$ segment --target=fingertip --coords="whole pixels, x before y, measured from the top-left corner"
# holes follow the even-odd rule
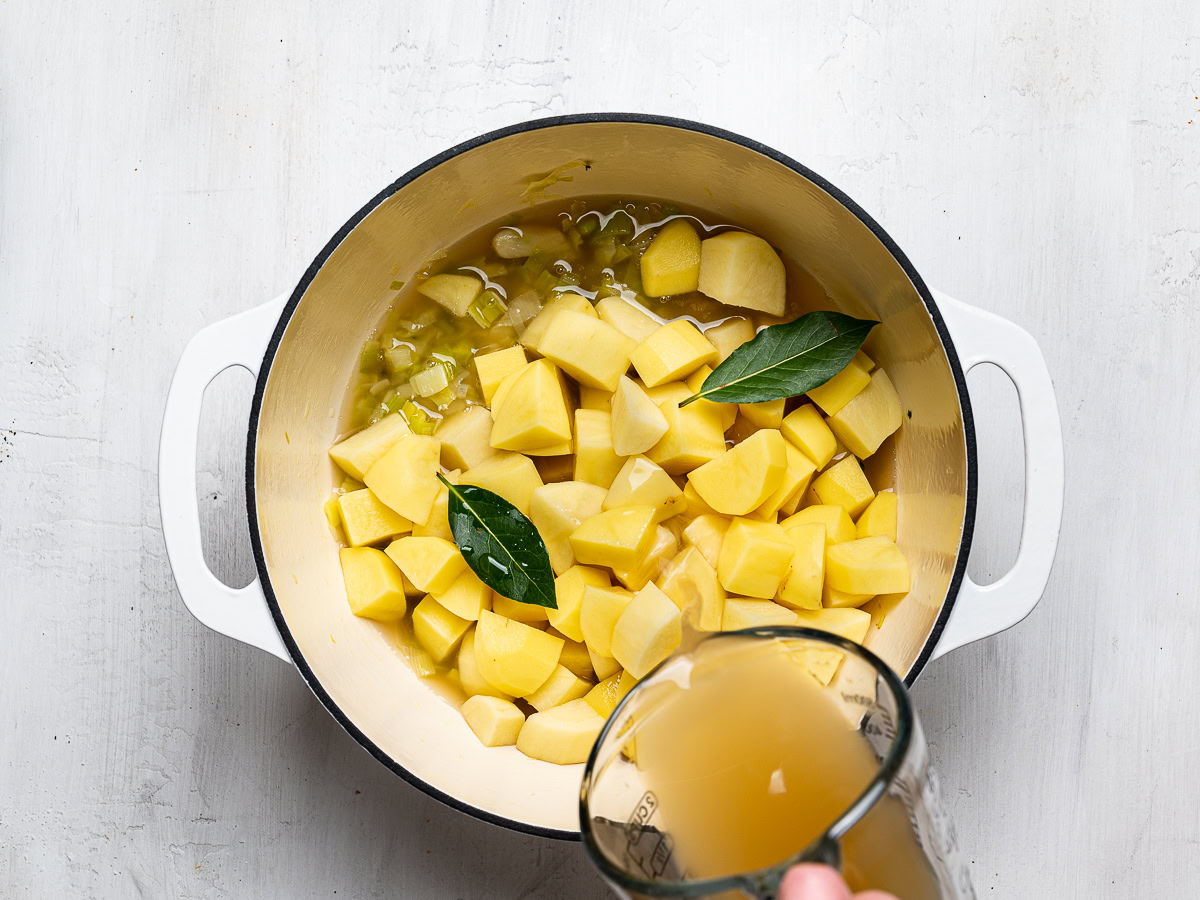
[[[824,865],[813,863],[801,863],[788,870],[780,885],[779,900],[851,900],[851,894],[843,879],[834,869]]]

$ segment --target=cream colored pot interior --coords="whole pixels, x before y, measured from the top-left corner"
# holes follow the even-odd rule
[[[514,133],[453,156],[419,175],[380,203],[338,245],[309,283],[281,338],[262,393],[252,477],[265,574],[303,663],[349,724],[399,767],[460,803],[525,828],[576,831],[580,767],[559,767],[530,760],[513,748],[487,749],[479,745],[453,706],[414,675],[384,629],[349,614],[334,545],[321,506],[339,480],[325,453],[338,434],[340,413],[362,342],[388,308],[392,278],[407,279],[432,254],[481,226],[527,206],[526,189],[535,178],[578,158],[590,163],[546,190],[542,198],[613,194],[659,197],[705,209],[767,238],[787,259],[811,272],[839,310],[880,320],[865,349],[888,370],[911,416],[870,475],[893,481],[900,497],[899,542],[914,567],[914,588],[902,602],[889,604],[881,627],[872,631],[866,644],[903,675],[916,664],[946,601],[965,519],[968,466],[958,389],[940,337],[912,281],[872,231],[821,187],[771,157],[712,134],[652,123],[580,122]]]

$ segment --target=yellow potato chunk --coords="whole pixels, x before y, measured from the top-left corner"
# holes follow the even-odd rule
[[[871,372],[875,367],[875,363],[865,352],[860,349],[853,358],[856,363],[867,372]]]
[[[616,588],[607,588],[594,585],[585,585],[582,597],[580,620],[581,628],[587,648],[598,656],[613,658],[612,645],[613,633],[618,620],[631,601],[633,596],[630,592]]]
[[[855,539],[856,535],[854,524],[844,508],[840,505],[831,505],[819,504],[806,507],[780,523],[785,530],[804,524],[813,523],[822,525],[825,530],[825,546]]]
[[[683,491],[685,506],[683,515],[690,519],[703,515],[713,515],[717,512],[706,504],[696,491],[694,485],[686,480]]]
[[[517,749],[531,758],[562,765],[585,763],[595,741],[603,727],[605,720],[584,700],[580,698],[545,711],[535,713],[528,718],[517,739]]]
[[[482,743],[489,747],[514,745],[525,722],[525,716],[511,701],[491,696],[476,695],[469,697],[460,710],[468,725]]]
[[[483,283],[478,277],[468,274],[446,274],[435,275],[418,284],[416,289],[420,294],[433,300],[448,310],[454,315],[460,317],[465,316],[471,303],[483,288]]]
[[[607,489],[623,464],[623,459],[614,451],[610,413],[597,410],[580,408],[575,414],[576,447],[573,476],[576,481],[583,481]]]
[[[723,614],[722,631],[733,631],[747,628],[794,625],[798,622],[796,613],[776,603],[766,600],[748,600],[737,598],[731,598],[726,601]]]
[[[784,529],[794,549],[787,574],[780,587],[777,598],[779,603],[792,609],[819,609],[822,605],[822,588],[824,580],[824,561],[826,548],[825,527],[818,523],[799,523]]]
[[[648,584],[638,591],[617,620],[612,639],[612,655],[633,677],[641,679],[678,647],[682,639],[681,611],[663,591],[653,584]]]
[[[694,546],[711,566],[716,567],[718,562],[722,544],[731,521],[728,517],[713,515],[699,515],[683,529],[683,538],[689,545]]]
[[[777,429],[781,427],[784,416],[785,399],[778,399],[753,403],[746,403],[738,404],[738,410],[749,422],[759,428],[768,428]]]
[[[360,481],[364,479],[366,471],[396,443],[403,437],[411,433],[403,416],[398,413],[393,413],[366,428],[335,444],[329,449],[329,455],[347,474]]]
[[[722,455],[726,449],[724,433],[719,418],[706,409],[702,400],[682,408],[678,407],[678,401],[668,400],[658,404],[668,423],[667,433],[645,455],[672,475],[684,474]]]
[[[591,682],[580,678],[560,663],[556,667],[545,683],[534,692],[524,698],[529,704],[539,711],[550,709],[584,696],[593,686]]]
[[[634,456],[628,458],[616,476],[603,500],[602,509],[610,509],[626,506],[649,506],[655,508],[655,521],[660,522],[683,511],[685,504],[683,493],[671,477],[660,467],[646,457]]]
[[[438,492],[431,508],[429,518],[423,524],[413,523],[412,532],[413,536],[424,537],[429,536],[442,538],[446,540],[453,540],[453,535],[449,525],[448,516],[449,489],[438,481]],[[458,484],[461,470],[455,469],[443,474],[445,478],[453,484]]]
[[[476,621],[483,610],[491,609],[492,601],[492,592],[471,569],[467,568],[457,577],[445,591],[433,593],[434,598],[445,608],[460,618],[470,621]]]
[[[607,413],[611,411],[613,392],[591,387],[579,385],[579,409],[600,411]]]
[[[398,441],[371,466],[364,477],[364,482],[385,505],[412,522],[427,522],[440,485],[436,478],[440,457],[440,442],[435,438],[408,433]]]
[[[699,291],[725,304],[759,310],[775,316],[783,315],[786,302],[786,276],[783,262],[771,246],[762,238],[743,232],[730,231],[705,240],[701,243],[701,260]]]
[[[726,594],[719,581],[715,570],[695,545],[684,549],[670,562],[657,583],[664,593],[671,599],[694,628],[701,631],[720,631]]]
[[[467,564],[455,544],[442,538],[405,536],[391,543],[386,550],[387,554],[418,590],[435,594],[447,591],[456,579],[467,569]]]
[[[384,504],[367,488],[339,495],[338,504],[343,530],[349,543],[355,547],[393,538],[411,531],[412,527],[411,521],[396,513]]]
[[[504,498],[525,515],[529,515],[533,491],[544,484],[535,466],[529,458],[521,454],[504,452],[495,454],[461,475],[460,483],[473,485],[484,488]]]
[[[787,471],[786,443],[779,431],[764,429],[754,434],[722,455],[692,471],[688,477],[702,499],[711,507],[719,512],[731,515],[743,515],[758,507],[774,492],[780,488]]]
[[[483,676],[479,669],[475,654],[475,629],[471,628],[464,636],[459,648],[456,660],[459,673],[460,684],[464,692],[469,696],[480,695],[496,697],[510,701],[513,697],[492,685]]]
[[[475,651],[479,671],[486,680],[499,689],[514,696],[527,696],[537,690],[550,677],[558,663],[563,644],[562,640],[530,626],[484,610],[475,632]]]
[[[588,649],[582,641],[572,640],[556,629],[552,627],[547,629],[548,633],[563,639],[564,644],[559,663],[580,678],[591,681],[595,677]]]
[[[719,420],[722,432],[728,431],[738,417],[739,404],[717,402],[706,399],[700,399],[691,404],[709,412]],[[703,388],[703,383],[714,370],[710,365],[704,365],[691,374],[684,382],[691,394],[699,393]]]
[[[492,405],[494,394],[500,383],[509,375],[525,367],[527,360],[524,349],[517,345],[505,349],[475,356],[474,362],[485,402],[488,406]]]
[[[717,350],[692,323],[684,319],[678,319],[661,327],[633,349],[630,359],[645,385],[652,387],[682,379],[703,365],[714,364],[718,361]]]
[[[753,324],[746,318],[735,316],[727,319],[716,325],[708,327],[704,332],[705,337],[718,349],[719,361],[723,362],[735,349],[754,338],[756,334]]]
[[[601,299],[596,303],[595,308],[601,320],[605,322],[638,344],[660,327],[660,323],[650,316],[638,305],[621,297],[614,296]]]
[[[903,412],[899,397],[886,372],[880,368],[871,374],[869,384],[838,411],[829,418],[828,425],[839,440],[857,457],[864,458],[875,453],[886,438],[899,429],[903,421]]]
[[[649,550],[655,540],[656,510],[649,506],[632,506],[607,510],[587,519],[569,537],[577,561],[586,565],[608,566],[615,569],[633,569]]]
[[[594,671],[597,678],[602,680],[612,675],[621,671],[621,667],[615,660],[610,657],[601,655],[588,648],[589,657]]]
[[[798,625],[835,634],[853,642],[861,644],[867,633],[871,619],[870,614],[860,609],[823,609],[819,610],[795,610]]]
[[[644,389],[647,395],[656,406],[661,407],[667,404],[678,404],[691,396],[693,392],[687,385],[686,381],[671,381],[652,387],[646,386],[640,382],[635,382]]]
[[[825,468],[835,454],[837,441],[832,431],[815,407],[810,404],[806,404],[795,409],[785,417],[780,427],[784,437],[800,449],[815,462],[817,470]]]
[[[618,380],[629,368],[631,353],[636,346],[632,340],[595,316],[567,310],[555,315],[539,345],[539,352],[556,363],[566,372],[582,384],[611,391],[616,389]]]
[[[640,259],[640,269],[644,294],[649,297],[660,297],[690,293],[698,289],[700,268],[700,239],[694,227],[683,218],[672,220],[662,227]]]
[[[537,625],[548,621],[548,608],[535,604],[518,601],[493,592],[492,611],[497,614],[518,622]]]
[[[823,649],[818,647],[804,647],[790,651],[790,656],[795,662],[811,674],[823,685],[829,685],[844,658],[844,654],[836,650]]]
[[[354,615],[381,621],[393,621],[404,617],[407,610],[407,602],[401,570],[381,551],[371,547],[340,548],[339,555],[348,602]]]
[[[775,597],[790,563],[794,548],[784,529],[776,524],[735,517],[725,535],[716,567],[721,585],[731,593],[753,598],[770,599]]]
[[[480,406],[469,406],[444,418],[437,427],[436,436],[441,444],[441,462],[448,469],[468,469],[495,453],[489,439],[493,429],[493,422],[488,410]]]
[[[431,596],[427,596],[413,609],[412,618],[414,634],[419,642],[436,662],[440,663],[449,657],[457,648],[460,642],[471,626],[471,622],[456,615],[444,607]]]
[[[863,605],[875,595],[868,593],[853,593],[841,591],[833,588],[827,582],[822,588],[822,605],[826,608],[857,608]]]
[[[553,364],[545,360],[539,360],[529,364],[522,370],[493,412],[494,421],[490,438],[491,446],[498,449],[522,452],[530,452],[563,444],[571,439],[570,416],[562,388]]]
[[[612,430],[612,444],[614,452],[621,456],[631,456],[646,452],[656,444],[668,430],[667,419],[641,386],[626,376],[622,375],[612,396],[611,414]]]
[[[574,312],[594,318],[599,317],[589,299],[570,291],[553,294],[538,315],[531,320],[519,339],[525,348],[541,355],[540,344],[552,323],[559,313],[566,311]]]
[[[606,494],[603,488],[583,481],[566,481],[544,485],[535,489],[531,496],[529,518],[541,536],[549,554],[552,567],[556,574],[563,574],[575,564],[575,556],[568,537],[583,521],[601,512]]]
[[[583,699],[600,715],[605,718],[609,716],[623,698],[636,684],[638,680],[626,672],[622,671],[609,676],[595,685]]]
[[[874,536],[845,542],[829,547],[826,551],[826,580],[831,588],[850,593],[875,595],[907,592],[912,584],[907,560],[889,536]]]
[[[870,384],[870,376],[860,363],[852,359],[847,366],[822,385],[807,392],[808,397],[828,415],[833,416]]]
[[[861,515],[856,524],[857,538],[863,538],[877,536],[887,536],[893,541],[897,540],[898,495],[890,490],[878,493]]]
[[[858,516],[874,498],[875,494],[865,476],[857,459],[852,456],[847,456],[829,467],[812,482],[812,488],[822,504],[842,506],[852,518]]]
[[[674,533],[669,529],[660,525],[656,530],[654,543],[638,564],[631,568],[613,568],[613,575],[628,590],[637,591],[650,582],[656,580],[676,553],[679,545]]]
[[[786,456],[786,470],[778,488],[769,495],[751,515],[762,520],[774,522],[778,513],[791,500],[805,491],[815,471],[815,465],[807,456],[789,442],[784,441]]]

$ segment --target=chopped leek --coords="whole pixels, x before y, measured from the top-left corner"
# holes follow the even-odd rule
[[[429,412],[415,402],[410,400],[405,402],[402,408],[402,413],[411,431],[416,434],[425,435],[432,435],[436,429],[437,421]]]
[[[521,267],[521,272],[522,276],[526,282],[533,284],[544,271],[550,261],[546,254],[540,251],[536,251],[528,257]]]
[[[411,345],[403,343],[383,351],[385,368],[393,375],[411,368],[413,362],[413,354]]]
[[[439,362],[432,361],[410,378],[409,382],[417,396],[424,397],[429,397],[446,388],[449,383],[449,379],[446,367]]]
[[[623,210],[618,210],[609,220],[605,226],[600,230],[599,234],[606,237],[613,237],[632,234],[634,229],[634,223],[632,218],[628,213]]]
[[[380,368],[383,361],[383,357],[380,345],[377,340],[370,340],[365,343],[361,352],[359,366],[360,372],[367,373],[374,371]]]
[[[505,314],[507,307],[500,295],[494,289],[488,288],[481,292],[469,306],[468,312],[472,319],[482,328],[489,328],[493,325]]]
[[[586,238],[595,232],[599,229],[599,219],[595,216],[587,216],[578,220],[576,224],[576,228],[581,236]]]

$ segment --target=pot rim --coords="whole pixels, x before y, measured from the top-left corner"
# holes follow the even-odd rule
[[[514,124],[468,139],[418,164],[370,199],[339,228],[310,264],[290,296],[267,345],[256,383],[248,424],[245,471],[248,526],[256,568],[270,614],[302,678],[329,713],[371,755],[405,781],[448,806],[482,821],[523,833],[556,840],[579,841],[581,832],[533,825],[480,809],[444,792],[399,764],[362,732],[331,697],[305,659],[291,633],[275,595],[265,561],[258,523],[254,475],[258,426],[265,389],[275,355],[290,319],[317,273],[340,244],[362,220],[387,199],[420,176],[463,153],[507,137],[546,128],[593,123],[654,125],[699,133],[742,146],[783,165],[817,185],[857,217],[886,248],[915,287],[932,320],[946,354],[955,383],[963,419],[967,477],[964,518],[957,558],[943,606],[921,651],[903,681],[909,688],[929,661],[953,609],[965,574],[973,535],[977,498],[977,447],[967,382],[947,326],[925,282],[893,239],[861,206],[831,182],[787,155],[737,133],[696,121],[654,114],[628,113],[582,113],[543,118]]]

